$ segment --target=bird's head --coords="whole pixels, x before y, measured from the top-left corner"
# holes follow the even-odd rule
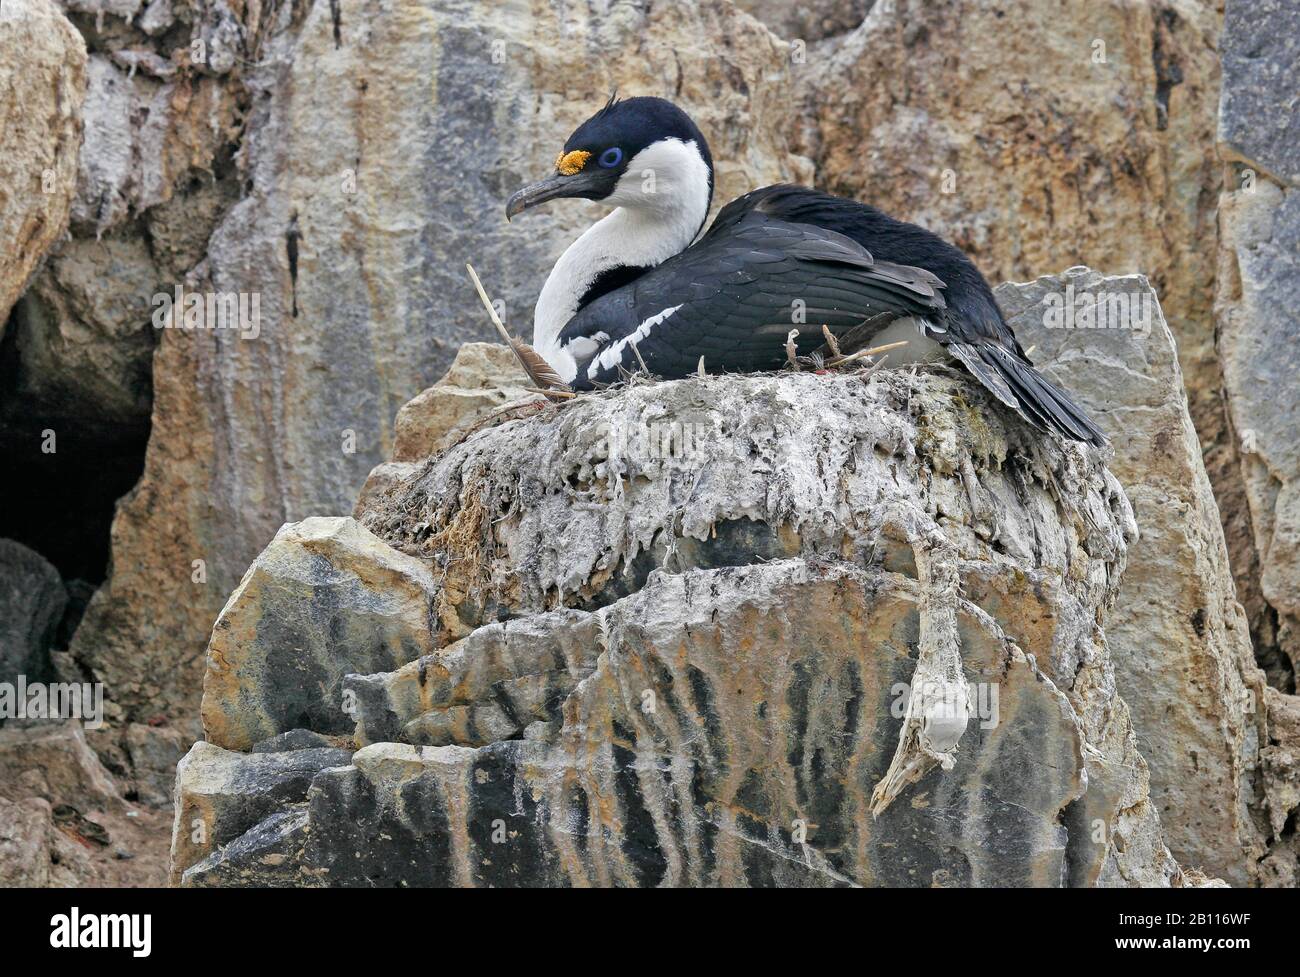
[[[510,197],[505,211],[508,219],[540,203],[559,198],[579,198],[604,202],[610,205],[666,213],[700,211],[698,222],[702,223],[712,196],[713,175],[711,155],[703,135],[685,112],[666,100],[652,97],[638,97],[621,100],[612,95],[608,103],[569,136],[555,162],[555,172],[550,177],[522,188]]]

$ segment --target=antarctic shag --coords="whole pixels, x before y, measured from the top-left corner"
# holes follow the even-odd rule
[[[579,390],[611,382],[643,363],[666,380],[688,376],[703,359],[707,373],[777,370],[787,359],[787,334],[798,327],[797,352],[806,356],[823,345],[822,324],[858,348],[905,336],[912,361],[943,350],[958,360],[1000,400],[1038,427],[1098,446],[1107,437],[1066,394],[1036,371],[1005,321],[983,276],[963,253],[933,233],[861,203],[800,186],[776,185],[752,191],[726,205],[698,242],[713,195],[713,161],[704,136],[684,111],[662,98],[612,99],[568,138],[551,177],[517,191],[507,202],[507,218],[556,197],[597,200],[617,208],[590,228],[564,252],[547,279],[536,306],[533,345],[566,383]]]

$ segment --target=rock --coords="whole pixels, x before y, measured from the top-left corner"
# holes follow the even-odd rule
[[[813,42],[850,31],[861,24],[875,0],[814,0],[808,3],[793,4],[780,0],[738,0],[737,6],[754,16],[780,37],[793,41]]]
[[[160,290],[161,279],[143,240],[129,237],[120,239],[75,239],[55,248],[46,268],[16,307],[13,326],[19,347],[14,384],[5,399],[18,399],[45,424],[64,431],[71,426],[115,443],[147,430],[151,403],[150,378],[155,336],[150,320],[152,295]]]
[[[1128,705],[1141,750],[1150,768],[1152,801],[1157,805],[1166,842],[1178,861],[1242,886],[1255,880],[1252,865],[1264,852],[1253,818],[1263,717],[1263,677],[1255,664],[1247,622],[1235,596],[1222,527],[1187,406],[1175,343],[1154,291],[1143,276],[1104,277],[1083,267],[1025,284],[1000,286],[995,293],[1014,331],[1039,364],[1071,392],[1113,439],[1114,455],[1109,464],[1133,506],[1140,538],[1129,547],[1128,568],[1106,628],[1119,691]],[[1075,306],[1074,328],[1052,313],[1067,304]]]
[[[833,884],[916,885],[1065,884],[1072,860],[1091,863],[1104,857],[1085,835],[1071,841],[1059,818],[1083,794],[1081,734],[1068,700],[986,616],[959,614],[957,624],[968,681],[1000,690],[980,737],[965,737],[954,774],[936,767],[911,789],[916,793],[873,820],[871,791],[889,767],[898,730],[899,687],[912,679],[922,612],[915,583],[902,576],[812,570],[800,559],[755,567],[654,574],[640,592],[614,604],[602,618],[610,638],[594,675],[563,703],[565,722],[556,742],[503,740],[473,751],[449,747],[421,750],[385,742],[359,751],[350,769],[333,770],[312,785],[308,865],[325,870],[331,884],[613,885],[708,885]],[[528,640],[513,659],[530,667],[555,663],[551,651]],[[1021,777],[1026,754],[1041,758],[1058,776]],[[1003,843],[989,847],[970,822],[997,823]],[[444,821],[452,847],[468,846],[443,863],[439,856]],[[395,850],[378,851],[361,839],[391,834]],[[502,693],[471,687],[464,694],[490,703]],[[561,841],[562,825],[576,825],[572,842]],[[552,640],[565,630],[548,614]],[[602,813],[602,798],[614,798],[615,810]],[[420,798],[419,804],[395,805],[398,797]],[[434,698],[448,694],[433,680]],[[432,857],[415,857],[433,842]],[[807,829],[806,845],[791,837]]]
[[[187,887],[238,887],[243,886],[301,888],[312,884],[301,870],[302,861],[301,854],[307,831],[307,811],[303,805],[271,815],[231,842],[190,867],[182,874],[181,885]]]
[[[1291,826],[1300,807],[1300,697],[1284,694],[1268,687],[1265,691],[1268,721],[1268,735],[1261,750],[1263,790],[1268,802],[1269,827],[1271,835],[1268,855],[1260,861],[1261,884],[1273,887],[1295,888],[1300,882],[1300,842]]]
[[[170,201],[181,183],[195,170],[211,172],[226,140],[238,134],[234,93],[216,79],[188,77],[163,82],[143,72],[120,68],[102,53],[91,55],[87,72],[86,117],[86,142],[81,155],[76,202],[73,209],[73,226],[80,234],[97,236],[156,205]]]
[[[960,375],[935,367],[870,377],[811,373],[701,378],[613,390],[481,430],[423,464],[418,475],[359,506],[360,521],[395,546],[438,567],[436,609],[440,650],[393,671],[349,676],[361,751],[313,777],[300,851],[295,799],[278,804],[284,823],[248,822],[239,855],[186,877],[247,885],[299,877],[324,885],[844,885],[1167,885],[1188,882],[1166,849],[1102,630],[1135,530],[1124,493],[1093,452],[1041,439]],[[186,873],[199,853],[179,851],[172,872]],[[673,447],[645,429],[676,432]]]
[[[192,715],[204,644],[225,597],[284,522],[349,510],[367,474],[393,450],[397,409],[443,374],[461,343],[491,334],[463,266],[471,258],[515,332],[528,334],[532,307],[548,267],[598,208],[576,205],[509,226],[502,217],[509,192],[548,170],[565,137],[616,84],[629,92],[675,95],[694,112],[714,143],[719,203],[759,184],[811,177],[810,165],[787,149],[794,118],[787,46],[734,7],[694,1],[598,12],[541,8],[506,19],[488,6],[417,6],[397,12],[351,6],[336,26],[330,6],[267,9],[255,29],[251,5],[240,20],[259,53],[237,72],[249,100],[237,159],[239,201],[225,211],[192,279],[195,289],[260,295],[260,336],[249,341],[223,330],[162,330],[154,362],[152,431],[144,477],[115,514],[113,573],[94,599],[70,651],[84,669],[110,686],[126,720]],[[224,179],[221,155],[213,164],[191,118],[215,112],[217,145],[227,138],[224,91],[232,75],[203,74],[183,115],[173,112],[144,146],[149,170],[126,184],[107,143],[93,172],[112,214],[157,213],[176,169],[170,147],[188,145]],[[145,80],[137,71],[132,105],[180,96],[186,82]],[[96,119],[122,118],[124,96],[101,94]],[[195,560],[204,565],[204,582],[192,579]]]
[[[14,682],[20,674],[33,682],[45,679],[49,670],[48,651],[53,643],[67,603],[67,593],[58,572],[38,553],[12,540],[0,539],[0,682]]]
[[[860,199],[942,234],[969,254],[990,281],[1024,281],[1048,271],[1081,264],[1108,271],[1144,273],[1154,285],[1175,337],[1191,410],[1220,506],[1228,519],[1245,508],[1224,410],[1212,312],[1217,198],[1222,181],[1221,165],[1212,155],[1219,95],[1216,5],[1187,0],[1088,5],[1086,16],[1042,0],[963,5],[957,17],[951,7],[922,0],[876,0],[861,27],[810,52],[805,63],[792,65],[805,96],[804,151],[816,161],[818,187]]]
[[[83,813],[99,810],[120,811],[124,807],[117,786],[88,745],[79,722],[69,720],[22,727],[6,726],[0,729],[0,795],[16,802],[31,796],[39,796],[55,807],[64,805]]]
[[[0,184],[6,191],[0,198],[0,240],[5,243],[0,255],[0,336],[4,333],[9,312],[49,247],[66,231],[75,187],[78,152],[82,137],[82,109],[86,85],[86,50],[84,41],[51,0],[9,0],[0,14],[0,139]]]
[[[186,746],[192,739],[181,729],[170,727],[156,727],[132,722],[126,729],[125,743],[132,771],[135,794],[140,803],[160,807],[171,804],[176,765],[186,752]]]
[[[1227,4],[1219,53],[1222,65],[1222,97],[1219,105],[1218,134],[1220,142],[1230,147],[1232,156],[1252,163],[1291,187],[1300,185],[1300,123],[1291,105],[1282,100],[1293,97],[1300,82],[1300,12],[1284,0],[1263,0],[1249,5]]]
[[[1270,670],[1278,687],[1295,692],[1295,673],[1300,667],[1300,449],[1293,434],[1300,423],[1300,399],[1294,393],[1300,380],[1295,364],[1276,352],[1295,340],[1295,320],[1279,297],[1300,294],[1300,193],[1294,167],[1275,158],[1281,126],[1294,125],[1289,113],[1274,111],[1275,123],[1262,118],[1258,104],[1264,86],[1272,84],[1273,100],[1288,98],[1286,67],[1277,64],[1278,45],[1295,44],[1275,23],[1241,15],[1229,18],[1229,51],[1225,53],[1225,87],[1220,119],[1220,133],[1242,141],[1220,144],[1220,154],[1230,162],[1235,181],[1220,198],[1220,242],[1216,313],[1226,394],[1249,511],[1251,574],[1241,585],[1263,657],[1277,649]],[[1254,154],[1276,163],[1278,171],[1265,170]],[[1292,134],[1290,156],[1296,156],[1296,137]]]
[[[15,414],[14,399],[21,403],[25,414],[6,419],[11,427],[30,415],[61,431],[122,444],[135,442],[148,434],[152,357],[156,339],[153,296],[172,292],[179,278],[200,260],[222,208],[231,202],[231,180],[217,180],[218,156],[238,130],[233,95],[214,79],[185,78],[162,81],[95,52],[86,69],[85,135],[72,211],[73,238],[54,247],[51,259],[17,307],[14,382],[0,401],[0,414]]]
[[[345,673],[392,670],[433,650],[431,615],[436,585],[426,565],[391,548],[351,519],[318,517],[285,526],[250,568],[217,620],[209,647],[202,710],[205,734],[210,744],[242,751],[276,734],[299,728],[322,733],[347,733],[353,726],[341,688]]]
[[[532,382],[524,375],[511,351],[503,345],[484,343],[466,343],[458,352],[447,374],[431,387],[416,396],[397,412],[392,460],[375,466],[359,493],[358,507],[364,506],[367,499],[389,489],[418,471],[420,462],[443,449],[478,423],[510,403],[544,400],[526,387]]]
[[[87,742],[119,786],[119,790],[127,800],[153,808],[170,807],[177,763],[200,732],[202,725],[195,720],[180,726],[151,725],[131,723],[124,726],[108,724],[85,731]]]
[[[509,403],[522,399],[535,399],[526,388],[531,384],[511,352],[504,346],[486,343],[466,343],[458,352],[447,373],[431,387],[416,396],[398,411],[395,424],[395,440],[392,457],[397,462],[420,461],[441,451],[451,443],[455,434]]]
[[[337,749],[312,749],[270,754],[244,754],[231,752],[202,741],[195,744],[178,765],[175,794],[176,804],[172,846],[172,885],[181,882],[181,872],[232,841],[283,806],[304,800],[313,777],[324,768],[348,764],[350,752]]]
[[[307,749],[335,747],[342,744],[335,741],[338,737],[332,738],[304,729],[293,729],[266,739],[252,746],[249,752],[258,753],[276,753]]]
[[[1300,697],[1287,695],[1270,688],[1266,690],[1267,713],[1269,718],[1268,740],[1261,751],[1263,762],[1263,785],[1269,801],[1270,826],[1275,837],[1280,838],[1285,834],[1288,822],[1300,806]]]
[[[555,707],[595,670],[602,639],[602,619],[586,611],[562,610],[514,621],[487,625],[441,651],[408,664],[396,672],[347,676],[343,687],[355,697],[356,742],[364,746],[387,741],[437,745],[451,743],[478,746],[519,736],[532,722],[553,720]],[[527,648],[527,668],[519,669],[519,647]]]
[[[1299,140],[1294,113],[1276,109],[1294,98],[1296,83],[1296,13],[1286,4],[1268,2],[1249,7],[1233,4],[1226,9],[1222,41],[1223,89],[1218,118],[1219,153],[1228,173],[1219,203],[1219,240],[1215,316],[1228,412],[1234,433],[1235,454],[1248,506],[1240,515],[1239,541],[1231,551],[1240,595],[1249,617],[1257,656],[1274,688],[1266,689],[1267,732],[1260,737],[1261,779],[1266,811],[1261,815],[1269,854],[1259,859],[1260,884],[1294,887],[1300,877],[1300,850],[1293,831],[1300,738],[1295,732],[1300,700],[1294,695],[1300,662],[1300,452],[1294,442],[1300,414],[1296,368],[1276,351],[1293,343],[1296,330],[1286,297],[1300,294],[1300,169],[1296,162]]]
[[[0,888],[46,888],[49,884],[51,835],[53,828],[49,802],[38,798],[26,798],[17,803],[0,796]]]

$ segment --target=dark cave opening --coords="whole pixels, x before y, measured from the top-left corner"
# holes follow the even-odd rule
[[[95,587],[105,581],[110,557],[110,530],[116,502],[136,484],[143,471],[150,424],[116,424],[72,410],[58,401],[39,401],[24,394],[20,380],[15,309],[0,339],[0,488],[0,538],[11,539],[39,553],[56,568],[65,581],[83,581]]]

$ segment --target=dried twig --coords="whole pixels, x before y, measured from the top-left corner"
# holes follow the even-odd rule
[[[466,268],[485,308],[499,335],[514,354],[524,372],[530,377],[540,392],[555,391],[568,391],[569,389],[544,359],[528,344],[511,336],[495,310],[475,270],[467,263]]]
[[[829,348],[833,357],[838,357],[842,355],[837,339],[827,324],[823,323],[822,327],[822,331],[826,344]]]
[[[908,345],[908,341],[904,340],[893,343],[861,350],[845,356],[835,356],[825,362],[826,367],[840,367],[864,358],[885,352]]]
[[[631,342],[630,344],[639,363],[642,371],[648,376],[653,376],[642,356],[639,351],[637,343]]]

